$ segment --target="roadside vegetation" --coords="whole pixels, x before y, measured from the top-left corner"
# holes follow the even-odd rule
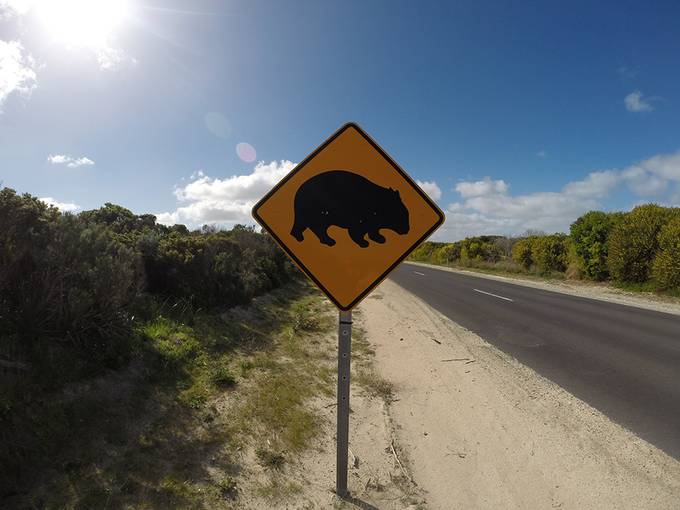
[[[29,195],[20,196],[8,188],[0,190],[0,476],[0,506],[8,508],[239,508],[243,496],[282,501],[300,489],[286,474],[288,464],[324,429],[311,403],[317,396],[333,394],[334,358],[329,354],[327,333],[333,323],[330,306],[299,274],[268,236],[238,226],[227,232],[207,227],[193,232],[180,225],[169,227],[157,224],[153,215],[138,215],[112,204],[76,215],[64,214]]]
[[[478,236],[451,243],[425,242],[411,254],[410,260],[498,273],[520,274],[529,276],[607,282],[629,290],[650,291],[680,297],[680,208],[670,208],[649,204],[638,206],[628,213],[591,211],[578,218],[571,226],[569,235],[563,234],[547,235],[541,232],[528,232],[521,237]]]

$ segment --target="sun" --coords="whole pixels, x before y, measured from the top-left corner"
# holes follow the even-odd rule
[[[37,0],[36,5],[38,13],[48,34],[54,39],[68,46],[82,46],[97,49],[105,48],[109,40],[116,30],[125,22],[129,15],[129,2],[125,0]]]

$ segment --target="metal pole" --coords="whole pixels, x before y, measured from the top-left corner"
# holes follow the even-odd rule
[[[348,452],[350,381],[351,335],[352,311],[340,311],[339,316],[338,372],[337,409],[337,450],[336,473],[336,494],[343,499],[348,495],[347,483],[348,469]]]

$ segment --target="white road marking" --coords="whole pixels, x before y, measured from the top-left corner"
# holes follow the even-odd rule
[[[417,271],[414,271],[414,275],[415,274],[423,276],[427,276],[425,274]]]
[[[474,291],[491,296],[508,301],[513,302],[514,302],[514,300],[509,298],[498,295],[480,290],[478,289],[473,289]]]

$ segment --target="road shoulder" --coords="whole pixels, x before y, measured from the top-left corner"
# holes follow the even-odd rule
[[[422,301],[388,280],[361,305],[368,339],[375,349],[376,368],[379,374],[394,385],[394,400],[390,406],[397,442],[404,447],[415,482],[423,490],[429,508],[676,508],[680,495],[680,463],[611,421],[597,411],[434,310]]]

